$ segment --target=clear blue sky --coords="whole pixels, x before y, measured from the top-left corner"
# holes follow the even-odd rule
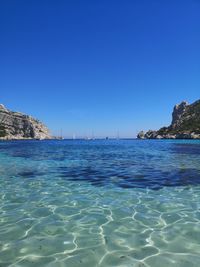
[[[155,129],[170,123],[172,109],[175,104],[183,100],[194,101],[200,98],[200,0],[194,0],[98,0],[45,0],[2,0],[0,5],[0,102],[11,109],[25,112],[34,116],[45,122],[55,135],[59,132],[59,128],[63,129],[64,135],[70,137],[74,133],[80,136],[93,134],[99,136],[114,136],[119,131],[120,136],[128,137],[135,136],[136,132],[142,129]]]

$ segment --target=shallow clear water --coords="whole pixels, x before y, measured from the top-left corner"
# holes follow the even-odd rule
[[[125,140],[109,141],[46,141],[0,142],[0,266],[28,267],[33,266],[65,266],[69,267],[122,266],[180,267],[200,266],[200,141],[155,141]]]

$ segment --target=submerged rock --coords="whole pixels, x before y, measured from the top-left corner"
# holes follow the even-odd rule
[[[197,101],[190,105],[185,101],[181,102],[179,105],[175,105],[172,115],[172,121],[170,126],[161,128],[157,131],[154,131],[150,130],[145,133],[143,131],[138,134],[137,138],[142,139],[200,139],[200,100]]]
[[[51,137],[48,129],[43,123],[36,119],[28,115],[18,112],[14,112],[7,109],[4,105],[0,104],[0,139],[50,139]]]

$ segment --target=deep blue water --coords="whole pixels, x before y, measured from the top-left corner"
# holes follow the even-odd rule
[[[79,141],[66,140],[64,141],[26,141],[4,142],[0,143],[0,152],[12,158],[28,160],[36,162],[45,161],[49,161],[56,162],[55,166],[51,166],[47,171],[55,175],[55,178],[59,176],[66,180],[86,182],[96,186],[117,186],[123,188],[142,188],[159,189],[165,186],[179,186],[196,185],[200,183],[200,141],[159,141],[119,140],[110,140],[106,141],[102,140],[90,141],[79,140]],[[41,171],[35,163],[34,166],[28,166],[9,174],[26,178],[36,178],[47,173],[45,171]]]
[[[188,140],[64,140],[60,141],[13,141],[0,143],[0,266],[74,266],[163,266],[200,266],[200,164],[200,141]]]

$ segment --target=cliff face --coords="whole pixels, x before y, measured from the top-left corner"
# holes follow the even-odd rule
[[[190,105],[186,102],[185,101],[175,106],[172,115],[172,122],[170,126],[161,128],[161,129],[157,131],[153,131],[149,130],[149,131],[145,133],[143,131],[138,134],[138,138],[143,139],[163,139],[161,138],[170,139],[200,139],[200,100],[197,101]]]
[[[48,128],[45,126],[39,121],[35,119],[30,116],[17,112],[14,112],[7,109],[2,105],[0,103],[0,139],[47,139],[51,138]]]

